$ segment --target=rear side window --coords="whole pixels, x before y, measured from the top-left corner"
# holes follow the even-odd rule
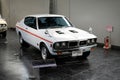
[[[36,18],[34,17],[26,17],[24,21],[25,22],[23,23],[29,27],[36,29],[37,29],[36,22]]]

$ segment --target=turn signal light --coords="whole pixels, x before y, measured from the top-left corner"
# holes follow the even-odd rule
[[[61,55],[63,53],[59,51],[58,50],[57,55]]]
[[[94,51],[95,49],[96,48],[91,48],[91,51]]]

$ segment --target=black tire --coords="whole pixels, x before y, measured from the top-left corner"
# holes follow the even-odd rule
[[[2,33],[2,38],[6,38],[7,32],[8,31],[6,31]]]
[[[50,55],[49,51],[45,44],[42,44],[40,48],[41,48],[40,52],[41,50],[41,56],[44,61],[50,58],[51,58]]]
[[[88,52],[84,52],[82,56],[82,58],[86,59],[90,54],[90,51],[86,51]]]
[[[30,45],[24,41],[21,35],[19,35],[19,42],[21,45],[21,47],[25,48],[29,48]]]
[[[84,52],[82,56],[79,56],[76,58],[81,59],[88,59],[86,58],[90,55],[90,51],[86,51],[88,52]]]

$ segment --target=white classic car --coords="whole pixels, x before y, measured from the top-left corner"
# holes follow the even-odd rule
[[[1,15],[0,18],[0,33],[4,39],[6,36],[7,28],[7,24],[5,20],[1,18]]]
[[[97,38],[96,36],[83,30],[77,28],[73,26],[70,22],[65,16],[61,15],[55,15],[48,14],[44,15],[29,15],[27,16],[19,22],[17,22],[16,27],[17,34],[19,35],[19,41],[22,47],[29,47],[29,45],[31,45],[35,47],[41,51],[41,56],[45,61],[48,58],[55,56],[62,56],[67,55],[75,57],[73,56],[75,56],[79,58],[81,56],[85,58],[90,54],[91,48],[95,47],[96,46]]]

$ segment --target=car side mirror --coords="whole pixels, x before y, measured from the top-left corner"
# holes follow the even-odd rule
[[[48,34],[48,30],[47,31],[46,29],[45,34]]]

